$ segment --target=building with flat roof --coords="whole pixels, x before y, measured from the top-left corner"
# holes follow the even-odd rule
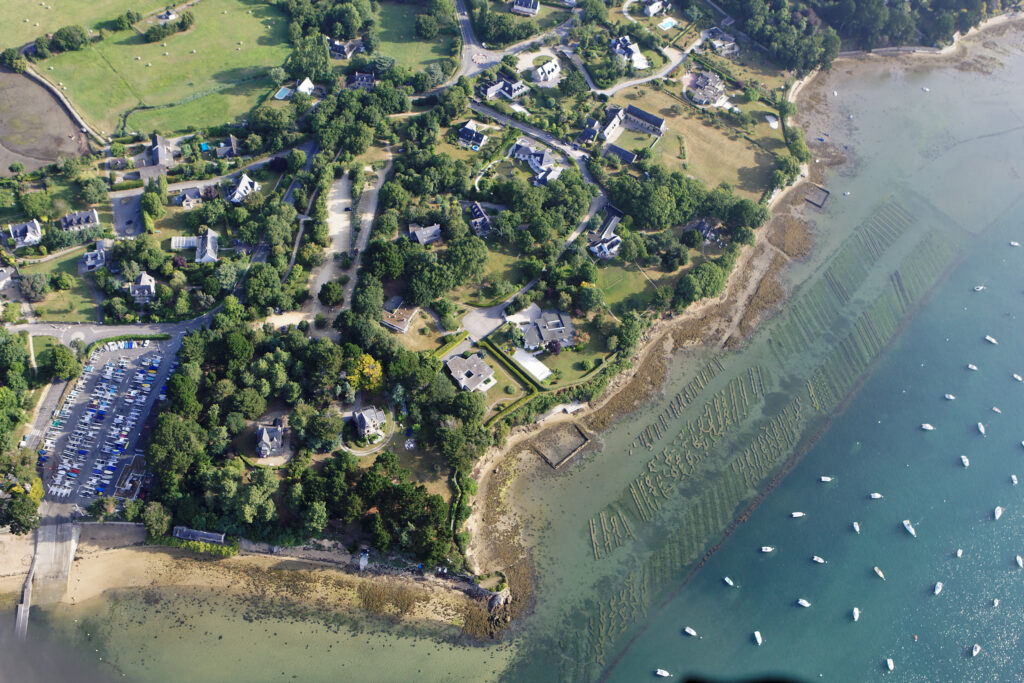
[[[494,370],[477,353],[467,358],[460,356],[454,356],[446,361],[445,365],[460,388],[464,390],[485,392],[495,385]]]
[[[172,535],[183,540],[204,542],[209,543],[224,544],[226,540],[226,535],[222,533],[197,530],[182,526],[175,526],[172,531]]]
[[[381,324],[387,328],[399,333],[403,334],[407,332],[411,323],[419,309],[418,307],[402,307],[403,299],[399,296],[392,296],[385,304],[382,313]]]

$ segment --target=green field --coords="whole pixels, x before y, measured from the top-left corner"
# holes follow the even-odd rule
[[[655,289],[642,272],[633,264],[623,265],[617,261],[598,263],[598,271],[597,286],[601,290],[607,305],[615,315],[620,315],[629,310],[642,311],[646,309],[654,295]]]
[[[0,10],[0,19],[3,23],[3,47],[20,46],[35,40],[39,36],[51,33],[66,25],[77,24],[90,29],[105,25],[129,9],[145,14],[162,9],[168,4],[160,0],[50,0],[44,4],[37,0],[3,0]]]
[[[422,5],[406,4],[394,2],[381,2],[379,14],[380,37],[381,41],[379,53],[395,58],[397,64],[415,71],[421,71],[429,64],[445,57],[457,58],[455,54],[455,38],[452,32],[446,31],[439,33],[435,40],[428,41],[418,37],[415,31],[415,16],[421,12]]]
[[[128,130],[172,132],[182,131],[190,125],[207,125],[233,120],[251,109],[272,88],[266,75],[270,67],[282,64],[289,53],[286,19],[280,9],[255,0],[204,0],[190,9],[195,14],[195,26],[190,31],[169,36],[164,43],[146,43],[141,35],[155,19],[144,18],[133,31],[113,32],[104,40],[79,51],[60,54],[40,63],[40,72],[54,83],[64,83],[65,92],[88,120],[103,133],[110,134],[119,128],[122,116],[139,106],[163,108],[132,114],[128,121]]]
[[[34,354],[35,361],[37,366],[41,363],[42,354],[48,349],[52,347],[62,345],[56,337],[47,335],[34,335],[32,338],[32,347]]]
[[[78,262],[85,250],[85,246],[71,250],[59,258],[39,264],[20,268],[21,275],[40,273],[51,276],[60,270],[71,275],[75,283],[71,290],[50,292],[42,303],[32,305],[41,320],[59,322],[94,322],[97,318],[96,306],[89,287],[83,278],[78,275]]]

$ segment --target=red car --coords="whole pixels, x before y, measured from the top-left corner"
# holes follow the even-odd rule
[[[69,471],[76,474],[80,474],[80,470],[76,468],[73,468],[69,470]]]

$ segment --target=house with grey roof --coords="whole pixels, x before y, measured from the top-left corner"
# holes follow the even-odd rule
[[[445,364],[455,381],[461,389],[468,391],[476,391],[485,392],[495,385],[494,370],[477,353],[466,358],[457,355],[447,360]]]
[[[638,46],[629,36],[624,35],[613,39],[610,43],[610,48],[614,54],[621,56],[626,60],[626,62],[638,70],[645,70],[651,65]]]
[[[693,83],[690,97],[694,103],[702,106],[716,104],[725,94],[725,84],[722,78],[717,73],[709,71],[704,71],[697,75]]]
[[[206,232],[198,237],[197,242],[195,259],[196,263],[216,263],[218,259],[218,234],[208,227]]]
[[[479,150],[488,141],[488,136],[482,133],[479,128],[480,124],[475,121],[470,120],[461,127],[458,131],[458,140],[460,145],[466,147],[470,147],[475,150]]]
[[[489,218],[479,202],[473,202],[470,206],[470,219],[469,223],[470,227],[477,236],[482,238],[487,236],[491,232],[492,228]]]
[[[385,327],[401,334],[407,333],[413,319],[420,309],[417,307],[405,307],[402,305],[404,301],[402,297],[398,296],[393,296],[384,304],[382,312],[381,323]]]
[[[129,294],[137,304],[143,304],[148,303],[156,296],[156,282],[154,278],[144,271],[142,271],[133,283],[128,283]]]
[[[604,152],[604,156],[614,156],[620,159],[623,163],[630,164],[636,162],[637,154],[631,151],[625,149],[614,144],[610,144],[605,147]]]
[[[510,154],[515,160],[527,163],[535,175],[533,179],[534,185],[544,185],[560,176],[563,168],[547,148],[534,147],[526,138],[521,138],[510,148]]]
[[[15,224],[8,224],[9,242],[13,249],[36,245],[41,241],[42,235],[42,227],[37,219],[33,219],[27,222]]]
[[[240,145],[238,138],[232,134],[229,134],[228,139],[226,143],[221,143],[215,150],[215,156],[219,159],[221,159],[240,156],[241,152]]]
[[[247,174],[243,173],[229,197],[229,201],[236,204],[241,203],[246,197],[255,192],[259,192],[261,188],[260,184],[249,177]]]
[[[59,219],[59,224],[61,229],[67,231],[79,231],[96,227],[100,227],[101,223],[97,212],[94,208],[90,210],[70,213],[63,216]]]
[[[369,91],[373,91],[375,87],[375,77],[373,73],[364,73],[356,72],[346,77],[346,89],[364,89]]]
[[[174,158],[172,145],[167,140],[157,133],[151,134],[151,152],[153,165],[168,168],[174,167]]]
[[[649,113],[633,105],[628,105],[625,111],[625,121],[629,126],[647,133],[660,136],[665,132],[666,127],[664,119]]]
[[[478,93],[483,99],[488,100],[494,99],[501,93],[504,81],[500,80],[493,81],[483,81],[478,84]]]
[[[283,449],[285,429],[282,418],[277,418],[269,423],[261,423],[257,425],[256,434],[256,446],[259,457],[264,458],[277,454]]]
[[[620,250],[622,241],[615,231],[624,214],[619,210],[610,204],[606,204],[604,210],[604,220],[599,228],[588,233],[588,250],[596,256],[606,260],[613,258]]]
[[[386,423],[386,414],[381,410],[373,406],[369,406],[353,413],[353,419],[355,420],[357,431],[360,437],[372,441],[383,436],[383,429]]]
[[[438,222],[430,226],[421,226],[417,224],[410,224],[409,228],[411,241],[423,245],[427,245],[441,240],[441,227]]]
[[[510,12],[526,16],[537,16],[539,13],[539,0],[513,0]]]
[[[552,309],[540,312],[534,321],[524,326],[522,330],[524,335],[524,347],[528,350],[547,348],[555,342],[561,348],[572,346],[574,342],[575,328],[568,314]]]
[[[203,203],[201,190],[197,187],[192,187],[183,189],[176,198],[176,202],[186,211],[190,211]]]
[[[95,250],[86,252],[82,258],[82,263],[86,271],[92,271],[105,265],[109,250],[113,244],[113,240],[102,239],[95,241]]]

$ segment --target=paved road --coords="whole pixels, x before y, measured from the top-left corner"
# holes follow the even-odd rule
[[[359,209],[360,230],[354,246],[358,251],[353,260],[353,266],[350,272],[358,273],[362,257],[368,243],[372,229],[373,222],[377,212],[379,197],[379,191],[391,169],[393,161],[390,145],[386,150],[387,161],[384,169],[377,172],[377,179],[372,188],[363,192],[360,198]],[[344,299],[341,310],[350,310],[352,296],[358,278],[353,276],[345,286]]]

